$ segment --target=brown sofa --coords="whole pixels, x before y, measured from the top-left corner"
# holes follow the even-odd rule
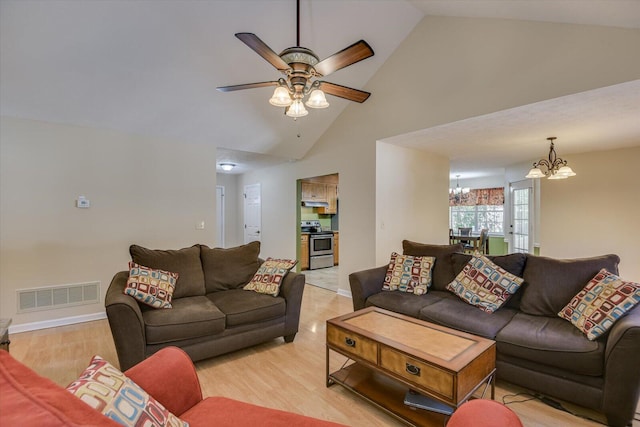
[[[253,242],[242,246],[226,249],[198,245],[178,250],[153,250],[134,245],[130,247],[132,261],[143,266],[178,273],[171,309],[156,309],[140,303],[124,292],[129,273],[125,271],[118,272],[113,278],[105,297],[106,312],[117,352],[121,369],[126,370],[162,348],[169,346],[179,346],[195,361],[204,359],[262,343],[278,337],[284,337],[285,342],[292,342],[298,330],[301,303],[305,281],[304,275],[293,272],[287,273],[276,297],[242,289],[251,279],[263,261],[259,258],[260,242]]]
[[[349,277],[354,310],[370,306],[375,306],[495,340],[497,344],[497,377],[503,380],[604,413],[610,426],[626,426],[632,423],[640,392],[640,310],[637,306],[615,323],[606,335],[592,342],[571,323],[556,315],[603,267],[617,275],[619,259],[618,255],[607,255],[591,258],[564,260],[521,254],[488,257],[496,264],[524,280],[524,284],[502,308],[490,314],[466,303],[445,288],[465,266],[471,256],[462,252],[462,245],[427,245],[404,240],[403,245],[404,255],[436,256],[431,287],[426,295],[417,296],[409,293],[381,291],[387,266],[352,273]]]

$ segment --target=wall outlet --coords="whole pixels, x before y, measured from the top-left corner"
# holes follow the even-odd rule
[[[196,230],[204,230],[205,228],[205,221],[198,221],[195,226]]]

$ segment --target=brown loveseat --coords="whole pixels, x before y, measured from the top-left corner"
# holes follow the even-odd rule
[[[637,306],[614,324],[607,334],[591,342],[571,323],[556,315],[603,267],[617,275],[619,258],[616,254],[582,259],[564,260],[521,254],[488,257],[496,264],[516,276],[524,278],[524,284],[503,307],[490,314],[466,303],[445,288],[465,266],[471,256],[463,253],[461,245],[425,245],[404,240],[403,245],[404,255],[436,256],[431,286],[427,294],[418,296],[402,292],[381,291],[387,266],[352,273],[349,277],[354,309],[375,306],[495,340],[497,344],[497,375],[500,379],[604,413],[610,426],[625,426],[631,424],[640,393],[640,310]]]
[[[298,330],[301,304],[305,281],[304,275],[290,272],[285,276],[276,297],[242,289],[252,278],[262,263],[259,257],[260,242],[253,242],[242,246],[226,249],[198,245],[178,250],[151,250],[135,245],[130,246],[131,261],[146,267],[179,273],[170,309],[156,309],[140,303],[132,297],[124,294],[129,272],[121,271],[114,276],[105,297],[105,306],[121,369],[127,369],[164,347],[175,346],[182,348],[194,362],[265,342],[282,336],[286,342],[292,342]]]

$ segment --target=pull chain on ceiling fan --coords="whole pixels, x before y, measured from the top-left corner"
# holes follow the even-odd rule
[[[285,49],[278,55],[267,45],[253,33],[238,33],[234,35],[286,76],[275,81],[270,81],[220,87],[216,89],[223,92],[272,86],[276,86],[274,93],[269,101],[272,105],[285,108],[286,115],[294,118],[306,116],[308,112],[303,105],[311,108],[325,108],[329,106],[324,94],[328,94],[361,103],[369,97],[371,93],[316,79],[323,77],[374,55],[372,48],[363,40],[357,42],[321,61],[311,49],[300,46],[300,0],[297,0],[297,23],[296,46]],[[309,94],[307,101],[303,104],[303,99]]]

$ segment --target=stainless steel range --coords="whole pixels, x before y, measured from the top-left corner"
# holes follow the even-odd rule
[[[332,231],[323,231],[319,220],[313,220],[309,221],[301,221],[301,232],[309,232],[309,270],[331,267],[334,265],[333,258],[334,260],[334,236]]]

